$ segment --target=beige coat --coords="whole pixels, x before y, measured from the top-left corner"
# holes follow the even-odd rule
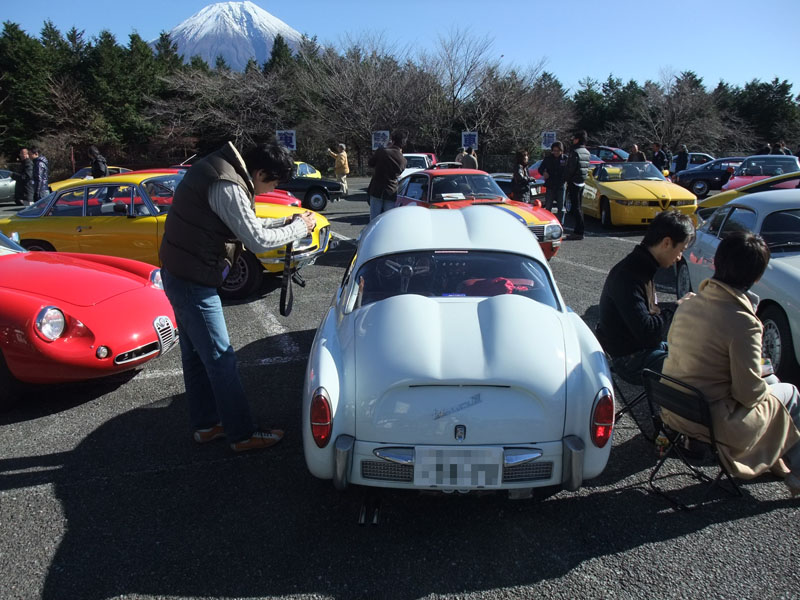
[[[697,296],[683,302],[676,312],[668,335],[669,353],[663,367],[663,373],[681,380],[701,390],[709,402],[712,421],[722,460],[734,475],[746,479],[756,477],[774,465],[785,452],[800,440],[800,433],[793,423],[790,414],[778,399],[770,394],[769,386],[761,376],[762,326],[747,295],[719,281],[710,279],[702,282]],[[708,433],[705,428],[663,410],[663,420],[670,427],[708,442]]]
[[[328,150],[329,155],[335,159],[335,163],[334,170],[337,176],[341,176],[349,174],[349,166],[347,154],[345,151],[335,152]]]

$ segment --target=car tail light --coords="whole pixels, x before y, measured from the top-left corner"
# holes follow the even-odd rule
[[[603,448],[607,443],[611,437],[614,421],[614,404],[612,392],[607,388],[602,388],[598,394],[594,403],[591,422],[591,436],[593,444],[599,448]]]
[[[312,436],[316,444],[319,448],[323,448],[329,443],[332,429],[332,417],[330,401],[324,388],[318,388],[315,392],[312,399],[310,409],[310,421]]]

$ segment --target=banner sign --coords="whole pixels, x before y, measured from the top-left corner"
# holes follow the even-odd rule
[[[288,149],[292,151],[297,151],[296,140],[296,130],[276,130],[276,137],[278,142],[283,145]]]
[[[555,143],[556,139],[556,132],[543,132],[542,137],[541,148],[546,150],[551,148],[553,143]]]
[[[372,132],[372,149],[373,151],[386,146],[389,140],[389,136],[390,132],[388,131],[376,131]]]
[[[471,147],[474,149],[477,149],[478,143],[478,132],[472,132],[462,131],[462,140],[461,144],[464,148]]]

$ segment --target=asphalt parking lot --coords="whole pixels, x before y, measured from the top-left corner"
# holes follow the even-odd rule
[[[800,500],[790,500],[783,485],[769,475],[743,484],[744,497],[730,500],[712,493],[712,503],[692,512],[673,512],[662,499],[647,492],[647,476],[659,455],[627,415],[618,426],[607,470],[576,493],[562,492],[541,500],[511,501],[501,494],[433,495],[389,491],[373,494],[354,488],[342,494],[308,474],[303,458],[299,420],[305,362],[315,331],[353,251],[355,238],[368,220],[364,179],[353,179],[350,198],[325,209],[338,243],[318,263],[303,270],[308,286],[295,289],[294,311],[287,319],[278,315],[279,284],[269,277],[255,298],[225,305],[226,319],[254,410],[263,425],[285,427],[287,438],[272,450],[234,455],[222,441],[198,447],[191,439],[177,349],[132,374],[94,382],[30,389],[21,407],[0,415],[0,598],[94,599],[117,598],[471,598],[797,598],[800,593]],[[596,323],[599,295],[608,270],[641,240],[642,230],[602,231],[596,221],[588,219],[586,240],[565,243],[551,265],[564,298],[590,325]],[[671,274],[663,271],[658,278],[660,302],[675,302]],[[363,504],[380,507],[379,524],[359,526],[357,520]],[[685,500],[696,499],[698,489],[687,478],[670,481]],[[14,206],[1,205],[0,216],[13,212]],[[536,323],[528,323],[528,335],[536,335]]]

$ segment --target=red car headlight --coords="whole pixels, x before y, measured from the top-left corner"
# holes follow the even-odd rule
[[[36,317],[35,322],[36,330],[42,338],[48,341],[53,341],[60,338],[66,328],[66,319],[62,311],[56,307],[48,306],[41,309]]]

